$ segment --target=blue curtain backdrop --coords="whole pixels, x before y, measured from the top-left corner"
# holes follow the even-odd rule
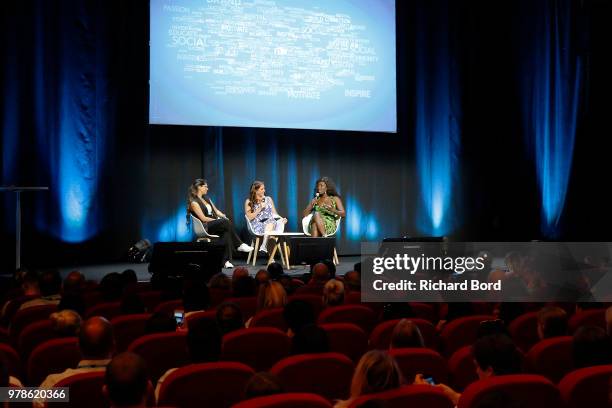
[[[148,1],[29,0],[7,3],[0,18],[0,91],[1,185],[49,185],[50,192],[24,197],[24,258],[32,263],[59,264],[121,260],[129,246],[141,238],[170,241],[191,239],[185,216],[185,194],[194,178],[208,178],[212,198],[244,233],[243,205],[253,179],[263,180],[280,213],[290,219],[288,230],[298,230],[303,209],[311,198],[315,180],[324,175],[335,179],[348,213],[338,235],[340,254],[358,254],[360,241],[402,236],[446,235],[465,240],[530,240],[546,235],[572,239],[607,239],[612,222],[603,203],[584,198],[599,185],[588,180],[607,171],[604,153],[610,149],[605,139],[597,142],[588,136],[608,123],[610,86],[607,42],[585,40],[584,32],[598,32],[592,38],[608,38],[612,6],[600,0],[568,1],[486,1],[414,0],[397,2],[398,134],[162,126],[148,126]],[[14,236],[14,197],[6,194],[1,198],[3,230],[0,244],[11,249]],[[581,63],[578,55],[587,48],[591,64]],[[558,230],[566,207],[567,228]],[[589,106],[583,125],[577,114]],[[569,182],[579,173],[582,183]],[[14,264],[8,256],[2,266]]]

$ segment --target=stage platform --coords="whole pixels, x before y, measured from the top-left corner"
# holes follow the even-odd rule
[[[148,270],[148,263],[126,263],[115,263],[66,267],[59,267],[62,278],[72,271],[77,270],[83,273],[87,280],[91,280],[100,281],[104,275],[113,272],[121,272],[127,269],[133,269],[136,273],[139,281],[148,281],[151,275]],[[336,275],[342,275],[349,271],[353,270],[355,264],[360,260],[359,256],[339,256],[340,264],[337,266]],[[246,260],[235,260],[234,267],[243,266],[249,270],[250,275],[254,276],[258,270],[266,268],[266,262],[262,259],[258,259],[256,266],[246,264]],[[309,266],[305,265],[292,266],[286,273],[292,276],[299,276],[310,271]],[[231,275],[233,269],[222,269],[226,274]]]

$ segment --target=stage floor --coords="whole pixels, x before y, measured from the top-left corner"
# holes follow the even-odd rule
[[[59,267],[62,278],[72,271],[77,270],[84,274],[85,278],[88,280],[100,281],[104,275],[113,272],[121,272],[127,269],[133,269],[136,273],[139,281],[148,281],[151,275],[148,270],[148,263],[115,263],[92,265],[86,265],[74,267]],[[339,256],[340,264],[337,266],[336,275],[343,275],[347,272],[353,270],[355,264],[361,259],[357,256]],[[233,263],[235,267],[242,266],[247,267],[250,275],[254,276],[259,269],[265,269],[267,263],[262,259],[258,259],[256,266],[251,265],[247,265],[245,260],[237,260]],[[310,268],[306,265],[299,265],[297,266],[292,266],[291,270],[285,272],[292,276],[299,276],[309,272]],[[223,269],[224,273],[231,275],[233,269]]]

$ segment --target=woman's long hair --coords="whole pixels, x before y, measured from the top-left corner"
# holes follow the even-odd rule
[[[341,198],[338,192],[337,192],[335,184],[331,178],[327,177],[321,177],[315,182],[314,191],[314,193],[315,197],[318,191],[317,187],[319,183],[320,182],[324,182],[326,185],[326,192],[328,196],[334,196],[339,197]]]
[[[256,192],[264,183],[261,181],[257,180],[252,183],[252,184],[250,188],[249,197],[249,206],[251,210],[251,213],[254,213],[255,209]]]
[[[207,180],[199,178],[192,183],[188,189],[186,205],[186,224],[189,225],[191,220],[190,217],[190,208],[191,202],[199,200],[198,193],[198,188],[207,184]],[[210,201],[207,196],[203,196],[204,201],[210,204]]]
[[[363,395],[375,393],[397,388],[401,386],[403,382],[403,378],[400,370],[394,358],[386,352],[379,350],[372,350],[363,355],[356,368],[351,383],[351,391],[350,398],[353,399]]]

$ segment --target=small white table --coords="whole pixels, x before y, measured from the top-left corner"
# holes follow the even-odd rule
[[[285,237],[305,236],[305,233],[293,232],[266,232],[263,236],[272,237],[277,237],[278,240],[268,260],[267,266],[274,262],[274,257],[277,250],[280,250],[280,254],[283,265],[287,270],[291,270],[291,266],[289,260],[289,249]]]

